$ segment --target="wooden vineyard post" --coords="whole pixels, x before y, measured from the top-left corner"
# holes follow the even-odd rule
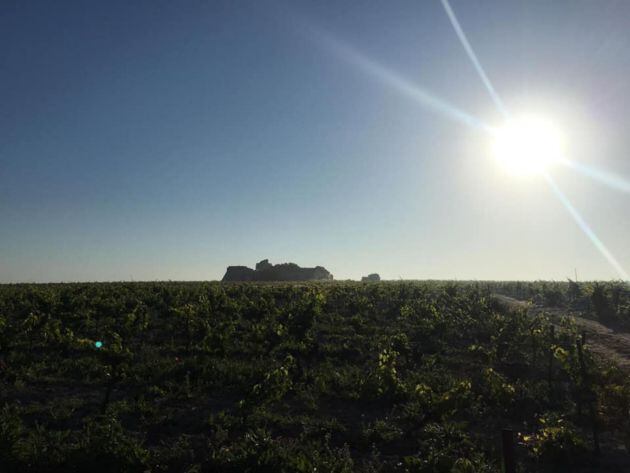
[[[514,446],[513,431],[510,429],[502,429],[502,443],[503,465],[503,473],[516,473],[516,465],[514,451]]]
[[[583,403],[585,392],[584,366],[583,357],[583,352],[582,351],[585,343],[586,337],[585,331],[581,333],[581,339],[576,340],[576,346],[580,367],[580,371],[581,381],[578,387],[577,404],[577,415],[579,419],[581,419],[583,410]]]
[[[553,370],[553,362],[554,352],[553,345],[555,341],[555,326],[551,324],[550,329],[550,341],[548,359],[548,383],[550,395],[552,392]]]
[[[595,394],[590,384],[590,380],[587,372],[584,359],[583,348],[586,338],[586,333],[583,332],[580,340],[576,342],[581,375],[582,381],[580,391],[580,397],[583,395],[588,395],[587,401],[588,403],[593,439],[593,449],[596,456],[600,455],[599,431],[596,406],[597,402]]]
[[[115,376],[114,369],[110,367],[110,372],[107,373],[107,377],[108,381],[107,382],[105,396],[103,401],[101,405],[101,414],[105,413],[110,400],[112,390],[116,381]]]
[[[536,342],[535,329],[533,324],[530,328],[531,343],[532,357],[532,365],[535,366],[537,365],[537,349],[536,351],[537,346]]]

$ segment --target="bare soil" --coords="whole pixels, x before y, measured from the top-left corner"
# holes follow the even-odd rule
[[[613,329],[604,325],[599,322],[582,317],[578,313],[574,313],[565,309],[554,308],[535,305],[529,302],[518,300],[507,296],[495,294],[494,296],[499,303],[508,309],[515,310],[526,310],[533,315],[543,312],[551,316],[552,320],[556,321],[565,316],[573,320],[576,324],[586,335],[586,346],[592,352],[602,357],[613,360],[625,372],[630,374],[630,334],[622,332],[617,332]]]

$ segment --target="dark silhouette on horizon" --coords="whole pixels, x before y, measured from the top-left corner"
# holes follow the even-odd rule
[[[285,263],[273,265],[266,259],[256,264],[255,270],[245,266],[229,266],[222,280],[223,282],[240,281],[329,281],[333,280],[333,275],[322,266],[317,266],[313,268],[303,268],[294,263]]]
[[[367,276],[362,277],[361,281],[364,282],[379,282],[381,279],[379,274],[377,273],[372,273]]]

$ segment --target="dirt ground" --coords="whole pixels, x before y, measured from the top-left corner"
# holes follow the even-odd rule
[[[614,360],[623,371],[630,374],[630,334],[620,332],[616,332],[612,329],[596,321],[584,318],[578,314],[564,309],[552,308],[535,305],[529,302],[519,300],[506,296],[497,294],[493,296],[502,304],[509,308],[516,309],[526,309],[530,314],[534,315],[543,311],[547,314],[551,316],[552,320],[557,320],[563,316],[567,316],[574,320],[576,324],[586,335],[586,346],[592,352],[606,358]]]
[[[541,306],[502,295],[494,294],[495,299],[508,310],[520,310],[525,309],[529,314],[534,315],[543,312],[551,317],[552,321],[557,321],[564,316],[572,318],[586,336],[586,347],[592,352],[604,358],[614,360],[622,371],[630,375],[630,334],[618,332],[596,321],[584,318],[577,314],[565,309],[553,308]],[[630,472],[630,457],[624,443],[617,438],[602,436],[600,440],[602,452],[602,456],[594,458],[594,464],[583,465],[583,468],[574,471],[585,472],[595,471],[602,472]]]

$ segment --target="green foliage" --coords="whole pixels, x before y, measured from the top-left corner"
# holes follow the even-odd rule
[[[587,450],[585,441],[579,434],[573,425],[565,419],[552,413],[538,419],[539,423],[539,428],[533,435],[525,435],[522,439],[533,454],[539,461],[551,467],[558,467],[577,464],[584,459]]]
[[[528,299],[547,307],[554,307],[570,309],[619,329],[630,330],[630,285],[626,282],[577,282],[570,280],[566,282],[547,282],[543,281],[531,283],[519,282],[501,282],[485,283],[489,290],[524,300]]]
[[[116,417],[109,415],[92,418],[86,423],[71,462],[84,470],[108,472],[127,472],[137,471],[145,465],[148,459],[148,452],[134,435],[129,435]]]
[[[77,471],[228,472],[499,472],[496,437],[505,426],[518,426],[526,447],[519,450],[520,460],[529,471],[571,465],[570,455],[582,455],[589,436],[590,420],[578,414],[578,405],[594,402],[604,434],[623,442],[629,430],[630,382],[612,365],[602,365],[586,350],[581,358],[589,375],[586,380],[576,350],[576,328],[565,320],[551,339],[549,316],[503,311],[490,294],[495,290],[560,306],[586,306],[595,317],[610,316],[623,323],[629,300],[624,286],[579,283],[442,283],[438,282],[262,284],[168,283],[0,285],[0,468],[9,472]],[[94,346],[96,339],[104,342],[102,349]]]

